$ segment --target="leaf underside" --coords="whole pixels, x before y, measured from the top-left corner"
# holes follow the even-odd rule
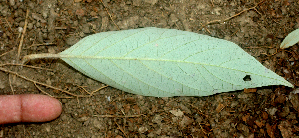
[[[280,47],[282,49],[284,49],[294,45],[295,44],[299,42],[299,29],[297,29],[293,31],[289,34],[288,34],[281,44]]]
[[[237,45],[228,41],[190,32],[171,29],[150,28],[146,28],[118,31],[105,32],[92,35],[86,37],[65,51],[59,53],[63,60],[79,71],[92,78],[124,91],[145,96],[165,97],[178,96],[203,96],[212,95],[216,93],[232,91],[271,85],[283,85],[293,87],[290,83],[270,70],[261,65],[257,60],[244,51]]]

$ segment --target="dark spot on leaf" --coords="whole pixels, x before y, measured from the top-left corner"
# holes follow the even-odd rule
[[[250,75],[246,75],[243,79],[245,81],[251,81],[251,79]]]

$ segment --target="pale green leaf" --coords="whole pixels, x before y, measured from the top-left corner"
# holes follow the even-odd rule
[[[294,86],[270,70],[261,65],[257,60],[244,51],[237,45],[228,41],[190,32],[171,29],[147,28],[106,32],[96,34],[86,37],[70,48],[60,53],[59,54],[64,61],[79,71],[92,78],[124,91],[145,96],[165,97],[178,96],[204,96],[211,95],[216,93],[225,92],[272,85],[283,85],[291,87]]]
[[[284,49],[294,45],[295,44],[299,42],[299,29],[297,29],[288,34],[281,44],[280,47],[282,49]]]

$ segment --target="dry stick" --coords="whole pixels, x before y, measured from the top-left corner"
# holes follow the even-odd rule
[[[34,84],[38,90],[47,95],[51,97],[55,97],[53,96],[48,93],[44,91],[35,83]]]
[[[5,66],[22,66],[30,68],[39,69],[47,70],[51,71],[55,71],[54,70],[45,68],[37,67],[28,65],[18,64],[7,63],[5,64],[0,64],[0,67]],[[89,94],[89,96],[91,96],[96,92],[109,86],[107,85],[105,86],[103,86],[91,92],[89,92],[85,89],[83,88],[85,92]],[[37,86],[37,83],[33,82],[34,84],[37,88],[38,89],[42,92],[45,93],[45,94],[55,98],[74,98],[72,97],[59,97],[53,96],[44,91],[40,89],[41,88]],[[13,92],[14,94],[14,91],[12,85],[10,85],[11,89]],[[2,69],[1,67],[0,70]],[[60,89],[55,89],[58,90]],[[2,71],[4,71],[3,69]],[[22,76],[21,74],[20,76]],[[9,80],[10,82],[10,79]]]
[[[1,57],[15,50],[16,49],[12,49],[12,50],[6,52],[0,55],[0,57]]]
[[[101,4],[102,3],[110,18],[113,23],[118,29],[119,30],[120,30],[118,26],[117,24],[116,26],[116,24],[112,18],[112,17],[107,8],[103,2],[102,0],[101,0]]]
[[[0,67],[5,66],[21,66],[35,69],[39,69],[51,71],[55,71],[56,70],[44,68],[27,65],[19,64],[8,63],[4,63],[6,64],[0,64]]]
[[[225,22],[233,18],[238,16],[243,13],[250,10],[254,10],[257,11],[256,8],[257,6],[264,2],[264,0],[260,2],[253,7],[250,8],[242,11],[234,15],[223,20],[214,20],[209,22],[204,25],[202,25],[201,29],[198,30],[201,30],[207,26],[208,25],[213,24],[217,24]]]
[[[56,45],[56,43],[44,43],[42,44],[33,44],[26,48],[27,49],[33,47],[39,46],[43,46]]]
[[[26,15],[24,28],[23,31],[19,45],[18,49],[17,60],[18,62],[20,58],[20,55],[22,48],[24,37],[24,36],[26,32],[28,21],[29,10],[27,9]]]
[[[101,87],[91,92],[89,92],[82,86],[77,86],[82,89],[87,93],[91,95],[92,95],[96,92],[109,86],[107,85],[102,87]]]
[[[9,83],[13,96],[14,94],[14,90],[11,82],[11,78],[9,74],[8,78],[9,76],[8,80],[9,78]]]
[[[4,18],[9,27],[10,31],[12,31],[11,25],[6,18]]]
[[[72,96],[79,97],[90,97],[93,95],[77,95],[61,89],[59,88],[54,87],[46,84],[44,83],[39,82],[28,78],[15,72],[4,69],[6,68],[1,68],[0,66],[0,69],[1,71],[15,75],[21,78],[34,83],[47,87],[49,87],[49,88],[57,90],[65,93]]]
[[[114,121],[118,127],[122,132],[125,136],[126,137],[128,137],[120,125],[114,120]]]
[[[24,28],[22,33],[20,42],[18,48],[17,58],[16,59],[17,63],[19,63],[20,58],[20,54],[21,52],[24,39],[24,36],[26,32],[28,21],[29,10],[27,9],[25,20],[25,23]],[[14,75],[13,77],[13,81],[14,83],[16,78]]]

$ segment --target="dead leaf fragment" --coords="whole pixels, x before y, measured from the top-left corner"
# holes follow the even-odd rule
[[[191,124],[194,120],[186,116],[185,115],[180,123],[180,126],[184,128],[185,127]]]
[[[249,120],[250,115],[248,114],[244,116],[243,115],[242,119],[244,122],[248,122],[246,121]]]
[[[292,104],[294,109],[298,112],[299,112],[299,95],[298,94],[290,93],[289,97],[290,101]]]
[[[266,125],[267,133],[269,136],[269,137],[274,138],[275,138],[275,131],[276,125],[271,125],[267,123]]]
[[[216,109],[217,114],[218,113],[222,110],[223,110],[225,106],[223,104],[219,104],[217,108]]]
[[[291,125],[290,123],[286,121],[282,121],[278,126],[279,129],[283,138],[289,138],[293,137],[293,135]]]
[[[255,121],[254,121],[257,126],[261,128],[262,127],[264,126],[264,123],[263,123],[258,120],[257,120]]]

